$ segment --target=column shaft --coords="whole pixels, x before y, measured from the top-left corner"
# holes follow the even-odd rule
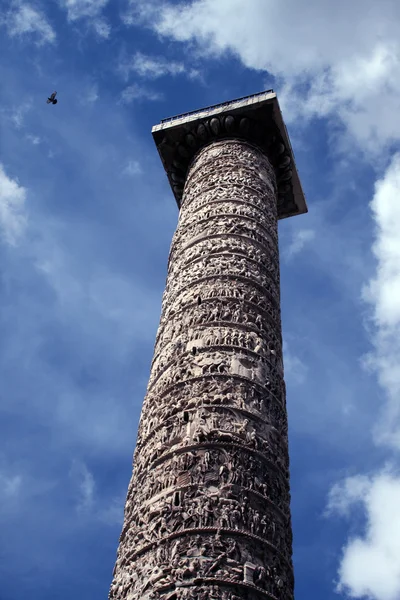
[[[187,173],[178,225],[171,245],[167,279],[148,388],[141,415],[132,479],[129,486],[124,522],[110,596],[114,600],[208,600],[253,600],[261,598],[291,599],[293,595],[292,540],[289,505],[287,426],[280,317],[276,185],[274,172],[264,153],[248,143],[233,139],[214,142],[198,151]]]

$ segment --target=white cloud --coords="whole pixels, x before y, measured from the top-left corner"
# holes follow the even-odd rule
[[[35,9],[29,4],[22,4],[22,2],[14,2],[10,10],[1,21],[6,25],[8,33],[11,37],[18,36],[24,36],[28,34],[33,34],[37,35],[39,45],[46,43],[54,43],[56,39],[55,32],[43,13]]]
[[[10,475],[0,471],[0,493],[6,497],[11,498],[16,497],[19,493],[21,489],[22,483],[22,478],[20,474],[14,475]]]
[[[377,181],[375,187],[375,195],[370,205],[376,225],[376,239],[373,247],[373,251],[377,260],[377,270],[376,277],[370,282],[369,287],[366,291],[366,297],[375,305],[375,319],[378,326],[385,329],[398,325],[400,321],[400,240],[399,232],[400,222],[400,205],[399,201],[400,187],[400,153],[393,157],[392,161],[383,178]]]
[[[369,49],[334,64],[326,71],[316,74],[305,96],[301,95],[295,79],[286,81],[281,94],[281,103],[289,118],[338,117],[346,126],[349,134],[358,142],[362,150],[376,156],[382,149],[400,138],[400,127],[397,122],[392,120],[398,109],[398,98],[400,91],[400,46],[389,39],[384,42],[378,42]],[[385,110],[382,110],[382,94],[384,94]]]
[[[126,164],[123,169],[122,174],[130,176],[134,176],[138,175],[142,173],[142,169],[140,164],[138,160],[130,159]]]
[[[77,508],[78,512],[83,512],[92,508],[94,503],[95,487],[95,481],[92,474],[83,462],[74,461],[70,471],[70,476],[75,483],[77,491]]]
[[[79,460],[73,460],[69,474],[70,479],[73,485],[76,501],[75,509],[79,513],[102,522],[107,525],[112,526],[122,524],[126,494],[120,494],[103,500],[100,493],[96,493],[96,484],[94,476],[83,461]]]
[[[356,506],[361,506],[366,522],[364,535],[349,538],[344,548],[339,571],[338,592],[347,594],[351,597],[362,598],[366,597],[372,600],[397,600],[400,596],[400,478],[387,469],[372,477],[358,476],[349,478],[340,484],[336,484],[331,491],[328,507],[330,511],[350,515]]]
[[[8,177],[2,165],[0,163],[0,235],[8,245],[15,246],[26,228],[27,220],[25,205],[26,197],[27,193],[25,188],[19,185],[18,181]]]
[[[297,355],[292,352],[288,345],[287,341],[284,341],[283,346],[284,366],[285,378],[287,382],[291,382],[294,384],[301,384],[305,381],[307,373],[307,367],[303,362]]]
[[[386,394],[387,404],[382,418],[375,432],[377,442],[388,444],[400,450],[400,234],[400,154],[396,154],[385,174],[375,185],[375,193],[370,206],[376,226],[373,252],[377,261],[376,274],[363,291],[363,297],[370,304],[372,311],[372,325],[370,329],[374,350],[366,359],[366,364],[377,373],[379,382]]]
[[[83,94],[81,100],[82,104],[93,104],[99,99],[98,86],[97,84],[93,84],[89,86],[88,86],[86,90]]]
[[[27,140],[34,145],[38,145],[42,142],[41,141],[40,137],[31,134],[27,134],[26,137]]]
[[[98,519],[104,523],[111,526],[116,525],[122,525],[124,514],[124,507],[126,498],[126,494],[125,489],[123,495],[117,496],[112,499],[108,506],[103,507],[105,508],[100,509],[97,515]]]
[[[123,90],[121,94],[121,103],[128,104],[136,100],[146,100],[155,101],[162,100],[163,96],[161,93],[150,90],[149,89],[138,84],[133,84]]]
[[[400,450],[400,239],[398,234],[400,226],[400,154],[395,154],[383,177],[376,182],[374,196],[370,204],[375,226],[375,239],[372,250],[376,260],[376,273],[363,290],[363,297],[370,307],[368,330],[374,349],[364,360],[364,365],[376,374],[387,399],[373,432],[375,444],[383,444],[396,450]],[[334,486],[329,494],[328,513],[336,512],[344,516],[349,516],[354,504],[361,505],[366,518],[365,535],[350,538],[344,548],[338,573],[339,577],[338,590],[356,598],[366,597],[372,600],[397,600],[400,596],[400,476],[388,468],[370,477],[358,475]]]
[[[160,34],[182,42],[195,42],[203,53],[213,57],[232,52],[249,68],[267,72],[276,77],[283,92],[280,97],[288,120],[290,114],[294,117],[332,116],[339,119],[364,150],[379,152],[381,148],[400,138],[400,122],[398,118],[400,86],[400,45],[398,31],[400,16],[400,4],[395,0],[383,0],[379,3],[368,0],[339,0],[333,4],[330,0],[289,0],[284,3],[262,0],[196,0],[190,3],[131,2],[132,12],[124,17],[125,24],[136,23],[140,19]],[[385,110],[381,110],[384,95]]]
[[[326,511],[326,516],[336,513],[342,516],[348,516],[350,512],[350,509],[354,503],[362,501],[368,491],[370,484],[370,479],[366,476],[358,475],[356,476],[350,477],[341,482],[334,485],[329,492],[328,503]]]
[[[108,38],[111,31],[109,23],[100,15],[110,0],[60,0],[60,5],[67,10],[67,17],[70,22],[74,22],[85,18],[90,24],[98,35],[103,38]]]
[[[25,115],[29,112],[32,106],[31,101],[27,101],[15,106],[9,106],[0,108],[0,115],[7,121],[11,122],[16,129],[21,129],[24,124]]]
[[[121,62],[119,69],[127,79],[132,71],[141,77],[151,79],[156,79],[163,76],[170,75],[176,75],[185,73],[186,69],[183,63],[169,60],[163,57],[152,57],[137,51],[134,56],[129,61]]]
[[[28,102],[16,107],[16,109],[11,111],[7,110],[3,112],[9,113],[9,117],[8,117],[13,124],[17,129],[21,129],[23,125],[24,120],[26,113],[30,110],[31,106],[30,102]]]
[[[121,18],[124,24],[128,26],[141,24],[145,21],[153,17],[154,10],[158,10],[159,4],[159,0],[128,0],[127,10],[121,14]]]
[[[60,0],[60,4],[67,10],[68,19],[72,21],[87,17],[92,18],[98,16],[102,11],[108,3],[109,0]]]
[[[108,22],[104,19],[97,18],[93,23],[93,26],[95,31],[99,37],[106,39],[110,36],[111,31],[111,27]]]
[[[300,229],[302,230],[295,231],[291,242],[285,250],[285,254],[287,259],[291,259],[296,255],[310,242],[315,238],[315,232],[310,229]]]

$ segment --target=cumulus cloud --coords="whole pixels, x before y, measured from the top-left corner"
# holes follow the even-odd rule
[[[307,93],[303,96],[300,91],[302,81],[290,80],[286,81],[282,89],[281,102],[289,119],[320,117],[330,117],[339,118],[353,139],[357,141],[363,151],[374,156],[400,138],[400,126],[392,120],[398,108],[397,100],[400,90],[400,45],[387,39],[385,42],[378,41],[362,53],[356,53],[347,60],[334,64],[327,70],[317,74],[310,83]],[[383,112],[381,107],[383,92],[385,107]]]
[[[209,56],[219,56],[230,53],[236,55],[246,67],[270,74],[277,78],[286,119],[300,117],[331,116],[339,119],[363,149],[378,152],[400,136],[400,123],[398,118],[398,99],[400,91],[400,44],[398,40],[398,24],[400,17],[400,4],[395,0],[383,0],[378,4],[370,0],[338,1],[333,5],[330,0],[289,1],[279,3],[262,0],[195,0],[190,3],[161,3],[153,2],[131,2],[131,10],[124,18],[125,24],[144,22],[162,35],[184,43],[196,43],[198,50]],[[385,98],[385,111],[381,110],[382,94]]]
[[[371,482],[367,476],[358,475],[356,476],[350,477],[339,483],[336,483],[331,489],[329,493],[328,502],[325,515],[329,516],[336,513],[342,516],[349,516],[350,510],[354,503],[361,501],[366,495],[370,487]]]
[[[373,346],[372,352],[364,358],[364,364],[375,373],[384,392],[386,401],[373,432],[375,443],[396,450],[400,449],[400,251],[399,231],[400,225],[400,211],[398,199],[400,195],[400,154],[396,154],[382,177],[376,182],[374,195],[370,207],[375,224],[375,239],[372,250],[376,260],[375,273],[363,290],[363,299],[368,303],[370,310],[368,330]],[[367,597],[374,600],[397,600],[400,595],[400,514],[398,508],[400,504],[400,478],[398,474],[387,468],[371,476],[358,475],[335,485],[330,492],[327,513],[337,513],[343,516],[353,516],[355,506],[361,507],[366,520],[366,526],[363,535],[350,538],[345,545],[338,573],[339,581],[338,590],[356,598]]]
[[[343,549],[343,553],[339,571],[338,592],[347,594],[351,597],[362,598],[366,597],[372,600],[398,600],[400,593],[400,513],[398,508],[400,504],[400,478],[387,469],[374,476],[361,476],[351,477],[333,487],[330,494],[328,508],[331,513],[336,512],[350,516],[356,507],[361,507],[366,523],[363,535],[349,538]]]
[[[4,167],[0,163],[0,235],[6,243],[11,246],[16,246],[25,229],[27,222],[26,208],[25,205],[27,192],[24,187],[19,185],[18,181],[9,177],[6,173]]]
[[[2,19],[0,17],[0,24],[3,23],[6,27],[10,37],[18,36],[22,37],[31,34],[36,36],[38,45],[46,43],[54,43],[56,39],[56,34],[54,30],[43,13],[30,5],[30,4],[17,1],[12,4],[11,8]]]
[[[371,318],[372,322],[370,331],[374,349],[366,358],[366,364],[377,373],[378,379],[387,396],[387,404],[382,418],[375,432],[377,442],[387,444],[400,450],[400,239],[399,235],[400,227],[400,154],[396,154],[383,177],[376,182],[374,196],[370,206],[375,223],[375,239],[373,250],[377,263],[375,275],[364,289],[363,296],[371,307],[372,313]]]

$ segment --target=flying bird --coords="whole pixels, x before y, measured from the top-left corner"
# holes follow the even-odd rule
[[[55,104],[59,101],[56,98],[57,93],[56,91],[52,93],[50,97],[48,97],[47,102],[48,105],[50,103]]]

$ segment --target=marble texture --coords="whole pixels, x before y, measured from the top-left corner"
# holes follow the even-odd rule
[[[276,174],[268,159],[258,148],[242,140],[226,139],[202,147],[190,165],[185,181],[178,224],[171,244],[167,279],[148,386],[141,416],[132,478],[129,485],[124,520],[110,594],[111,600],[255,600],[261,598],[290,600],[293,596],[292,539],[290,512],[288,441],[280,313]]]

